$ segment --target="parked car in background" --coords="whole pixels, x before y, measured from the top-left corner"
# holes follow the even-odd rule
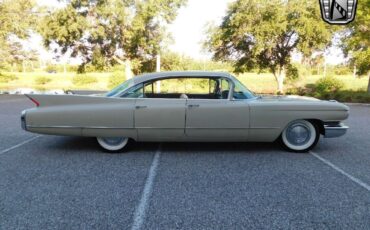
[[[128,145],[130,141],[189,142],[271,142],[279,140],[287,150],[299,152],[305,152],[313,148],[317,143],[321,135],[328,138],[343,136],[348,128],[342,122],[349,117],[349,109],[346,105],[333,101],[324,101],[312,98],[295,96],[257,96],[249,90],[237,79],[228,73],[216,72],[164,72],[147,74],[130,79],[104,95],[85,96],[79,95],[27,95],[38,107],[23,111],[21,117],[23,129],[36,133],[58,135],[95,137],[102,148],[108,151],[115,152],[124,150]]]

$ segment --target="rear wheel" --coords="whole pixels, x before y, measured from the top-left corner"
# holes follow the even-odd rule
[[[127,149],[129,144],[129,138],[125,137],[97,137],[97,141],[102,148],[106,151],[111,153],[115,153],[123,151]]]
[[[317,143],[319,139],[320,135],[318,128],[316,125],[306,120],[297,120],[288,124],[281,135],[281,141],[285,148],[291,151],[298,152],[306,152],[314,148]]]

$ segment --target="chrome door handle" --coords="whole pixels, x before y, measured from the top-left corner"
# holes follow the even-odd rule
[[[187,106],[190,108],[197,108],[201,106],[197,104],[196,104],[192,104]]]
[[[137,106],[134,108],[139,109],[144,109],[148,107],[146,106]]]

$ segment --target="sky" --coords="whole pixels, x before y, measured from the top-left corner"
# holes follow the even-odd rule
[[[204,34],[207,23],[214,23],[218,24],[222,21],[222,17],[225,15],[228,3],[232,2],[232,0],[189,0],[186,6],[180,9],[177,17],[173,24],[169,26],[169,31],[171,32],[174,39],[174,44],[170,45],[171,50],[199,59],[208,59],[212,55],[203,51],[201,42],[204,41]]]
[[[211,58],[211,54],[203,50],[202,43],[206,37],[204,36],[207,23],[211,23],[220,24],[224,15],[226,14],[227,7],[229,3],[235,0],[188,0],[187,5],[183,7],[179,10],[178,15],[174,22],[168,27],[173,39],[173,44],[169,45],[170,50],[198,59],[204,60]],[[344,61],[343,53],[337,48],[331,48],[326,53],[326,59],[328,64],[338,64]],[[63,1],[51,0],[38,0],[38,3],[44,5],[52,7],[59,7],[63,6]],[[299,55],[294,55],[294,57],[299,59]],[[48,56],[46,52],[44,56]]]

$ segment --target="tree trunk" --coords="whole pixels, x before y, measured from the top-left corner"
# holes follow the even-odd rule
[[[277,76],[276,77],[277,82],[278,86],[278,94],[284,94],[284,82],[286,73],[285,72],[285,67],[282,67],[279,71]]]
[[[370,73],[369,76],[368,87],[367,91],[370,95]]]
[[[127,59],[126,58],[125,65],[125,72],[126,80],[131,79],[133,76],[131,68],[131,61]]]
[[[156,57],[156,72],[161,72],[161,56],[158,54]]]
[[[283,81],[279,76],[278,83],[278,94],[283,94],[284,92],[284,85]]]

